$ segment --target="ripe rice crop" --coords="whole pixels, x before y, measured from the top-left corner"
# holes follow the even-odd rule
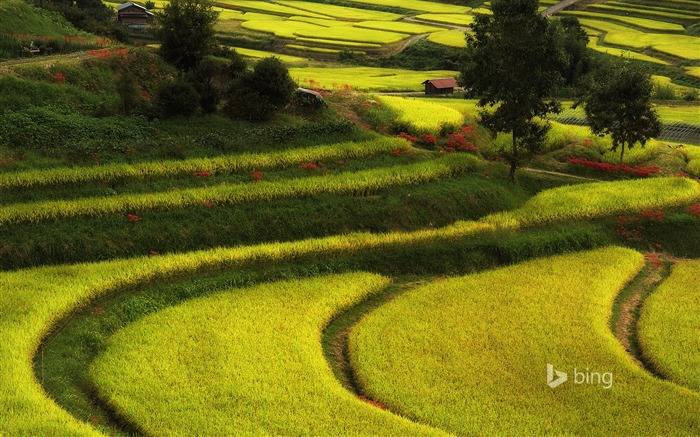
[[[299,29],[294,34],[301,37],[360,42],[383,44],[389,44],[401,41],[409,37],[408,34],[399,33],[380,30],[357,28],[358,27],[337,27],[327,28],[316,26],[319,29]]]
[[[630,5],[622,3],[609,2],[604,4],[592,4],[587,6],[586,10],[594,12],[607,13],[619,13],[627,15],[645,18],[649,18],[660,21],[674,21],[683,20],[690,21],[697,20],[698,16],[687,14],[683,12],[669,9],[663,10],[658,10]]]
[[[332,84],[348,85],[354,89],[369,91],[417,91],[425,89],[421,83],[427,78],[434,77],[454,77],[458,72],[445,70],[437,71],[417,71],[398,69],[366,67],[320,68],[314,67],[306,68],[289,68],[290,75],[302,86],[313,79],[316,87],[332,89]]]
[[[340,19],[357,20],[375,20],[392,21],[401,19],[403,16],[393,13],[335,5],[329,4],[295,0],[291,1],[283,0],[276,0],[277,3],[310,12],[321,14],[327,17],[331,17]],[[305,14],[296,14],[300,16]]]
[[[345,174],[333,174],[278,181],[263,181],[253,184],[222,185],[202,188],[193,188],[163,192],[140,194],[129,194],[106,197],[96,197],[67,200],[48,201],[8,205],[0,209],[0,225],[9,223],[32,222],[55,219],[68,219],[79,216],[95,216],[117,213],[132,213],[136,211],[177,208],[198,205],[208,202],[214,202],[218,204],[230,204],[249,201],[261,201],[302,196],[311,196],[324,193],[359,195],[373,192],[384,187],[414,184],[449,176],[475,166],[478,158],[467,155],[450,155],[439,159],[408,165],[400,165]]]
[[[587,47],[596,51],[607,54],[612,56],[621,57],[621,56],[642,61],[665,65],[669,65],[669,63],[663,60],[629,50],[625,50],[617,48],[599,45],[596,38],[591,38],[588,43]]]
[[[122,417],[126,417],[149,435],[191,435],[193,429],[202,435],[397,435],[445,435],[440,432],[386,412],[359,399],[341,386],[328,366],[321,349],[322,331],[332,318],[344,309],[382,290],[391,280],[365,272],[265,284],[243,289],[236,289],[189,301],[146,317],[122,330],[111,338],[106,351],[97,358],[91,367],[91,373],[100,393]]]
[[[316,18],[328,18],[328,16],[286,5],[264,1],[252,0],[222,0],[218,2],[220,5],[224,5],[243,10],[251,10],[264,12],[268,12],[290,16],[298,15],[299,16],[306,16]]]
[[[443,31],[435,32],[428,36],[428,41],[434,43],[451,47],[462,48],[466,47],[466,36],[465,32],[458,30],[445,30]]]
[[[678,24],[655,20],[628,16],[606,14],[602,14],[593,12],[579,11],[565,11],[560,14],[570,15],[583,18],[592,18],[610,21],[628,25],[650,31],[673,31],[681,33],[685,30],[683,26]]]
[[[298,16],[293,16],[288,18],[289,20],[305,22],[325,27],[351,26],[353,25],[353,22],[347,21],[343,21],[332,19],[323,19],[306,17]]]
[[[385,21],[365,21],[354,24],[354,27],[389,31],[414,35],[435,32],[443,30],[440,28],[421,24],[406,22],[399,22],[393,21],[389,22]]]
[[[359,48],[379,48],[383,47],[379,44],[369,43],[361,43],[348,41],[328,40],[313,38],[297,37],[295,41],[301,42],[305,42],[319,44],[340,46],[344,47]]]
[[[499,213],[484,218],[485,222],[497,224],[516,223],[521,226],[557,221],[582,220],[610,216],[625,212],[641,212],[647,210],[682,206],[700,200],[700,184],[692,179],[672,177],[664,177],[627,181],[601,182],[560,187],[540,192],[515,211]]]
[[[690,67],[683,67],[686,72],[686,74],[693,77],[700,78],[700,66],[692,66]]]
[[[654,368],[671,380],[700,392],[700,319],[700,314],[697,310],[700,306],[700,294],[697,289],[698,272],[700,271],[700,260],[680,262],[674,266],[670,277],[660,285],[644,303],[638,325],[639,331],[638,338],[643,354],[652,364]]]
[[[700,177],[700,146],[687,146],[684,150],[688,162],[686,166],[686,172],[696,177]]]
[[[271,21],[254,20],[242,22],[241,27],[246,29],[273,34],[279,37],[292,39],[296,38],[297,34],[306,31],[312,34],[318,30],[325,29],[324,27],[309,23],[298,21],[287,20],[279,21]]]
[[[301,51],[320,53],[331,54],[337,54],[342,51],[339,49],[334,49],[318,47],[300,45],[296,44],[287,44],[285,47],[289,49]],[[362,51],[353,51],[352,53],[364,55],[366,53]]]
[[[236,50],[241,56],[259,59],[274,56],[278,58],[287,64],[294,64],[307,63],[307,60],[304,58],[293,56],[264,51],[244,48],[235,47]]]
[[[247,171],[253,168],[261,170],[283,167],[296,166],[300,162],[310,161],[312,162],[365,157],[373,154],[389,152],[396,149],[408,150],[412,147],[404,141],[391,138],[384,138],[377,140],[362,142],[348,142],[268,153],[253,153],[230,155],[211,158],[199,158],[186,160],[149,162],[134,164],[110,164],[101,166],[61,168],[10,173],[0,173],[0,189],[20,188],[27,189],[51,185],[74,184],[107,180],[142,179],[186,175],[205,170],[211,173]]]
[[[604,42],[611,44],[636,48],[642,48],[649,47],[660,52],[669,54],[680,58],[692,60],[700,59],[700,50],[697,49],[700,44],[700,38],[687,35],[679,35],[652,33],[608,32],[604,38]]]
[[[644,265],[644,256],[628,249],[607,248],[589,252],[541,259],[478,274],[436,281],[403,294],[364,317],[350,333],[350,357],[359,382],[370,397],[402,415],[458,435],[681,435],[696,433],[700,414],[699,395],[659,380],[633,364],[607,326],[616,296]],[[547,363],[569,374],[568,381],[553,390],[546,383]],[[579,372],[599,372],[597,384],[574,375],[574,368]],[[600,376],[609,372],[610,378]]]
[[[412,133],[417,134],[438,134],[441,130],[450,131],[456,131],[464,122],[464,117],[459,111],[441,106],[436,103],[427,102],[420,99],[411,99],[393,96],[380,96],[380,101],[398,114],[397,123],[408,125]]]
[[[468,26],[472,24],[474,19],[473,15],[457,14],[432,14],[428,13],[426,14],[420,14],[415,16],[416,19],[441,23],[453,24],[457,25]]]
[[[418,11],[438,13],[457,14],[465,14],[470,12],[471,8],[465,6],[440,3],[431,1],[419,0],[347,0],[351,2],[361,4],[368,4],[393,7],[403,9],[408,9]]]
[[[185,254],[148,257],[89,264],[69,265],[5,272],[0,272],[0,337],[3,341],[0,345],[0,408],[3,412],[3,419],[0,423],[0,435],[97,435],[92,427],[72,416],[49,399],[36,380],[31,358],[51,326],[86,302],[120,290],[129,290],[157,279],[163,279],[210,270],[230,268],[261,261],[270,263],[297,260],[301,257],[325,257],[362,250],[374,250],[384,247],[399,247],[439,240],[453,240],[492,230],[493,226],[472,222],[459,222],[446,228],[408,232],[396,232],[384,234],[355,233],[346,235],[284,243],[274,243],[243,247],[202,251]]]

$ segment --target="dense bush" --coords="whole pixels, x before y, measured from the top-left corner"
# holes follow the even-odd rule
[[[164,117],[185,116],[191,116],[199,110],[200,96],[191,84],[182,80],[173,80],[162,83],[156,90],[155,99],[155,103],[159,113]]]

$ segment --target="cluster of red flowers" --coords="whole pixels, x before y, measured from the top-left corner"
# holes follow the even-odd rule
[[[658,254],[654,252],[650,252],[645,254],[645,259],[646,257],[647,262],[653,265],[658,268],[660,268],[662,264],[662,262]],[[656,244],[657,248],[660,248],[660,245]]]
[[[212,173],[208,171],[203,171],[201,172],[195,172],[194,171],[193,176],[199,178],[211,177],[212,175]]]
[[[596,145],[590,139],[586,138],[581,142],[581,146],[584,147],[593,147]]]
[[[662,221],[666,218],[666,214],[663,211],[659,210],[653,210],[651,211],[647,211],[640,213],[640,216],[647,219],[652,222],[658,222]]]
[[[691,205],[687,210],[690,214],[696,217],[700,217],[700,204],[694,204],[696,205]]]
[[[642,232],[646,227],[662,221],[666,219],[666,214],[660,210],[652,210],[642,212],[637,215],[629,216],[630,217],[624,215],[618,216],[617,223],[618,227],[617,231],[620,236],[627,241],[632,242],[641,242],[643,238]],[[655,244],[657,249],[661,248],[660,244]]]
[[[433,146],[437,145],[437,138],[432,135],[428,134],[424,134],[420,136],[419,141],[420,144],[426,146]]]
[[[378,408],[385,410],[386,408],[387,407],[383,404],[379,403],[379,402],[368,399],[367,397],[362,395],[358,395],[357,398],[370,404]]]
[[[105,48],[100,50],[89,50],[89,52],[92,56],[96,58],[103,59],[109,58],[113,56],[118,56],[124,60],[128,55],[128,49],[111,49]]]
[[[137,222],[142,220],[142,218],[136,215],[130,213],[126,215],[128,219],[131,223]]]
[[[320,162],[316,163],[308,162],[299,164],[301,168],[311,171],[315,171],[316,170],[320,167],[324,166],[323,162]]]
[[[616,165],[607,163],[592,161],[582,158],[569,158],[568,162],[572,164],[585,166],[586,167],[593,168],[607,172],[616,172],[621,169],[622,172],[639,176],[646,177],[651,175],[660,173],[660,168],[657,166],[646,166],[641,164],[633,168],[623,164],[621,168]]]
[[[399,132],[401,133],[397,134],[397,137],[405,139],[410,142],[413,143],[415,143],[419,140],[414,136],[413,136],[408,133],[404,132]]]
[[[60,83],[65,83],[66,79],[65,75],[64,74],[60,72],[57,72],[53,74],[53,78]]]
[[[212,207],[216,205],[216,203],[212,201],[203,201],[202,204],[207,207]]]
[[[400,156],[405,154],[408,155],[412,154],[413,153],[409,150],[397,149],[395,149],[391,151],[391,154],[394,156]]]
[[[259,182],[261,181],[263,176],[262,172],[259,171],[255,169],[253,169],[249,171],[249,172],[251,176],[255,182]]]

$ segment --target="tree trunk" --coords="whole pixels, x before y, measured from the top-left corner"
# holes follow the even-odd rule
[[[622,168],[624,155],[625,149],[625,143],[623,142],[621,146],[621,151],[619,163],[618,168],[617,174],[618,172],[618,177],[620,177],[622,173]]]
[[[515,183],[515,175],[517,167],[518,156],[517,143],[517,139],[515,129],[512,133],[513,138],[512,149],[512,153],[510,163],[510,179],[511,183]]]

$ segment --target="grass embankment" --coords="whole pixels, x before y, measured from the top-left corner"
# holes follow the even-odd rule
[[[700,306],[700,294],[697,287],[698,272],[700,272],[700,260],[682,261],[675,265],[669,278],[652,294],[643,307],[638,325],[639,329],[638,338],[644,356],[653,365],[654,369],[671,380],[700,392],[700,320],[700,316],[697,310]]]
[[[451,155],[443,158],[410,165],[403,165],[363,171],[355,173],[308,177],[283,181],[260,181],[259,183],[184,189],[179,191],[70,200],[49,201],[19,204],[4,207],[0,212],[0,225],[56,219],[63,219],[81,216],[96,216],[113,213],[127,214],[131,211],[147,211],[167,208],[171,209],[204,204],[208,202],[227,204],[245,202],[309,196],[328,193],[333,194],[354,194],[361,195],[375,192],[379,189],[391,186],[415,184],[453,175],[475,167],[477,159],[470,155]]]
[[[351,357],[360,383],[373,398],[401,414],[427,424],[459,434],[537,435],[546,434],[616,434],[633,435],[694,434],[700,429],[700,396],[656,379],[634,365],[607,327],[615,296],[643,265],[643,255],[627,249],[607,248],[590,252],[542,259],[475,275],[438,281],[405,293],[364,318],[350,334]],[[610,389],[600,384],[575,384],[574,368],[579,372],[612,372]],[[547,363],[569,374],[569,381],[554,390],[547,386],[545,376]]]
[[[181,160],[168,160],[130,164],[125,163],[86,167],[60,167],[48,169],[0,173],[0,189],[28,189],[40,187],[103,181],[115,182],[152,179],[185,175],[206,171],[214,175],[221,173],[231,173],[255,169],[265,170],[295,166],[305,162],[316,163],[320,161],[353,159],[396,150],[408,151],[412,148],[406,141],[390,138],[380,138],[372,141],[336,143],[269,153],[248,153]]]
[[[652,209],[676,207],[687,205],[700,199],[700,184],[692,179],[667,177],[628,181],[604,182],[567,186],[544,191],[536,195],[517,210],[500,213],[484,218],[484,222],[504,225],[511,224],[523,226],[570,220],[584,220],[630,212],[640,212]]]
[[[33,35],[37,37],[45,37],[43,36],[55,37],[85,35],[87,34],[78,30],[58,14],[52,13],[34,6],[22,0],[4,0],[0,6],[0,14],[4,18],[0,22],[0,36],[12,34]]]
[[[106,350],[92,365],[92,374],[101,396],[114,406],[119,415],[132,421],[147,434],[191,435],[192,430],[208,435],[420,435],[437,435],[441,433],[378,409],[356,398],[339,384],[328,367],[321,350],[321,330],[342,310],[382,290],[390,280],[374,275],[359,273],[272,283],[245,289],[236,289],[201,299],[196,299],[147,317],[125,328],[112,337]]]

